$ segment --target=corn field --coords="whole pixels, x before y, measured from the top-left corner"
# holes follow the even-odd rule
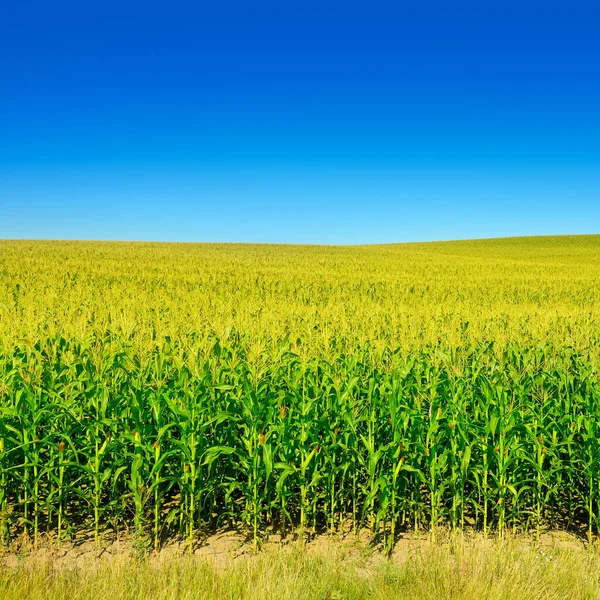
[[[353,248],[19,242],[0,242],[0,537],[5,544],[24,534],[35,542],[48,531],[60,540],[90,530],[99,542],[107,532],[129,531],[159,547],[164,540],[179,536],[191,545],[214,528],[239,527],[257,542],[269,533],[311,532],[369,528],[389,549],[402,531],[475,528],[485,532],[532,531],[560,527],[596,536],[600,529],[600,414],[599,345],[600,238],[592,236]]]

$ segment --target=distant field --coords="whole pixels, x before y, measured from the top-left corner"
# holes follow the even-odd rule
[[[235,332],[255,347],[287,336],[294,348],[298,342],[311,355],[332,352],[367,341],[376,346],[409,348],[435,344],[457,346],[480,341],[534,343],[555,342],[587,351],[597,347],[599,338],[600,236],[572,236],[353,247],[0,241],[0,335],[10,346],[17,339],[31,340],[59,334],[69,339],[88,339],[90,335],[117,334],[147,348],[148,341],[194,335],[194,346],[201,346],[216,336],[223,340]]]
[[[157,548],[166,537],[182,536],[191,544],[215,527],[239,526],[258,542],[267,532],[316,531],[369,527],[390,549],[400,530],[445,527],[501,532],[563,527],[595,537],[600,523],[600,236],[574,236],[355,247],[0,241],[0,536],[6,543],[24,534],[36,539],[46,530],[62,538],[84,529],[93,531],[98,541],[108,531],[128,529]]]

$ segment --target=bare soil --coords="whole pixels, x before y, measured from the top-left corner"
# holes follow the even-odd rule
[[[13,570],[51,565],[53,569],[74,569],[101,568],[109,563],[125,563],[144,557],[154,565],[181,556],[190,556],[189,544],[175,540],[167,542],[159,551],[149,551],[130,537],[124,535],[113,539],[105,539],[97,545],[91,536],[82,535],[76,539],[58,544],[51,537],[43,538],[35,548],[26,538],[16,541],[9,548],[0,549],[0,569]],[[380,543],[375,542],[369,531],[362,531],[357,535],[349,531],[341,533],[316,535],[300,539],[297,534],[287,536],[271,535],[257,547],[244,535],[236,531],[222,531],[213,534],[196,544],[192,552],[194,556],[215,566],[224,567],[241,558],[250,559],[262,550],[301,549],[314,556],[333,557],[350,560],[364,569],[366,573],[374,566],[388,560]],[[398,539],[389,559],[395,563],[402,563],[424,551],[430,543],[450,544],[453,538],[449,532],[441,532],[433,543],[429,533],[407,534]],[[532,535],[515,536],[524,547],[538,546],[541,550],[562,549],[582,549],[586,544],[581,538],[563,531],[544,532],[537,541]],[[489,537],[489,544],[497,543],[497,538]],[[466,533],[464,539],[477,535]]]

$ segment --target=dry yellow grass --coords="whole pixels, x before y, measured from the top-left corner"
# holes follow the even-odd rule
[[[115,556],[81,564],[56,566],[51,559],[22,559],[18,567],[0,571],[0,590],[3,600],[94,600],[104,598],[115,600],[257,600],[393,600],[591,600],[600,598],[600,556],[575,543],[551,545],[533,545],[526,540],[515,538],[500,543],[478,536],[453,535],[436,544],[420,544],[389,560],[365,548],[352,548],[333,542],[326,544],[326,551],[297,546],[273,547],[256,554],[249,552],[235,558],[231,555],[217,562],[206,556],[158,556],[142,561]]]

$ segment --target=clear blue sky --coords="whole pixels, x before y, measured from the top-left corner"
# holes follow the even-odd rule
[[[3,2],[0,8],[0,237],[328,243],[369,243],[559,233],[600,233],[600,10],[591,2],[325,2],[104,2],[21,2]]]

